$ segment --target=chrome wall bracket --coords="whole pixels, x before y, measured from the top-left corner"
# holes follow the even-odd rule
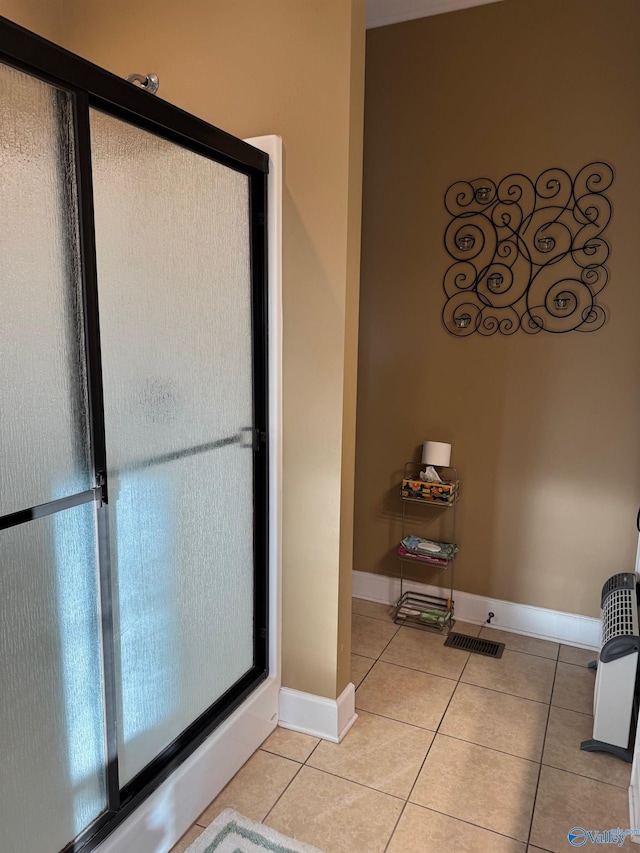
[[[143,89],[151,94],[156,94],[159,88],[159,79],[157,75],[152,73],[145,75],[135,73],[127,75],[126,80]]]

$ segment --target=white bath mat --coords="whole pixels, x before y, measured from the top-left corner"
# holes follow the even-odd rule
[[[271,853],[323,853],[319,849],[285,836],[273,829],[249,819],[232,809],[226,809],[214,820],[187,850],[186,853],[260,853],[265,850]]]

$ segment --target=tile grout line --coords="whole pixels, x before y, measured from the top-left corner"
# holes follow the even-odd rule
[[[388,850],[400,822],[404,814],[421,773],[424,767],[431,749],[435,741],[438,729],[434,733],[431,741],[408,793],[407,797],[402,808],[384,849],[384,853]],[[438,724],[439,727],[445,715],[459,682],[459,677],[445,708]]]
[[[436,730],[436,734],[440,733],[440,727],[449,708],[455,694],[461,682],[462,675],[469,661],[471,655],[467,651],[467,659],[464,664],[456,682],[456,685],[447,703],[443,713],[438,723]],[[434,739],[435,742],[435,736]]]
[[[518,694],[496,689],[496,688],[485,685],[481,685],[466,681],[460,681],[460,684],[478,689],[485,690],[504,696],[510,696],[517,699],[547,706],[551,703],[538,699],[536,699]],[[572,709],[564,709],[568,711]]]
[[[446,676],[426,670],[408,666],[404,664],[401,664],[380,658],[375,661],[383,664],[397,667],[415,672],[420,672],[440,678],[456,682],[459,680],[459,676],[455,677],[450,676]]]
[[[259,822],[263,825],[273,810],[281,799],[290,786],[297,777],[302,769],[305,765],[303,764],[299,764],[298,768],[293,776],[278,796],[263,818]]]
[[[578,664],[566,661],[563,661],[558,658],[557,663],[566,666],[575,667],[575,668],[588,670],[590,671],[587,665]],[[596,652],[596,660],[598,656]]]
[[[500,754],[509,756],[537,764],[541,763],[540,759],[532,758],[503,750],[455,735],[439,730],[450,704],[455,694],[455,689],[449,700],[436,729],[431,729],[425,726],[403,720],[361,707],[356,708],[357,711],[419,730],[430,733],[434,735],[438,734],[448,738],[473,745],[496,752]],[[542,705],[548,708],[557,706],[551,706],[547,703],[536,701],[535,704]],[[604,784],[608,784],[618,787],[627,788],[618,784],[614,783],[608,782]],[[553,765],[544,764],[544,766],[562,770],[564,768],[557,768]],[[584,778],[589,778],[595,781],[603,781],[594,777],[584,776]],[[501,695],[513,696],[515,698],[524,698],[513,695],[502,693]],[[583,774],[573,773],[576,775],[583,776]],[[467,684],[464,682],[460,682],[462,685]],[[529,699],[524,701],[535,701]]]
[[[373,616],[369,614],[359,613],[352,610],[352,617],[357,615],[362,617],[374,619],[385,622],[395,624],[393,619],[389,617],[385,617]]]
[[[527,761],[534,764],[540,764],[540,760],[520,755],[483,744],[468,740],[464,738],[439,731],[435,732],[440,736],[471,745],[494,752],[501,755],[504,755],[518,759],[522,761]]]
[[[421,771],[427,756],[435,738],[435,732],[426,752],[415,779],[411,787],[408,795],[404,802],[397,819],[393,827],[386,844],[385,845],[383,853],[386,853],[393,838],[402,817],[406,809],[408,801],[416,781]],[[382,651],[376,662],[380,662],[380,658],[384,651]],[[398,631],[394,634],[394,638],[398,635]],[[373,670],[372,666],[369,672]]]
[[[387,791],[384,791],[367,784],[348,777],[339,775],[337,772],[305,764],[306,765],[300,765],[300,769],[306,767],[309,769],[346,782],[350,784],[353,784],[372,792],[377,793],[385,797],[389,797],[400,802],[407,802],[403,796],[396,794],[392,794]]]
[[[323,741],[322,738],[319,738],[318,741],[309,753],[309,754],[303,763],[303,765],[307,765],[309,760],[311,757],[319,747]]]
[[[432,747],[435,742],[438,731],[451,702],[460,681],[460,677],[462,672],[456,681],[456,686],[453,690],[439,721],[435,732],[423,759],[409,791],[407,797],[389,838],[383,852],[387,851],[392,841],[401,819],[405,813],[406,809],[419,778],[423,770]]]
[[[304,766],[307,766],[307,762],[322,742],[322,739],[318,739],[318,741],[314,746],[306,758],[304,762],[301,763],[296,772],[289,782],[282,791],[264,817],[260,822],[264,823],[280,800],[301,771]],[[287,756],[279,756],[283,758]],[[294,760],[293,758],[288,760]]]
[[[536,655],[511,649],[505,648],[505,652],[509,653],[509,655],[513,654],[518,655],[523,655],[529,658],[535,657],[539,660],[546,660],[555,664],[559,662],[557,659],[546,656]],[[577,664],[567,664],[567,665],[586,670],[587,668]],[[396,665],[403,666],[410,669],[415,669],[415,667],[411,667],[404,664],[394,664]],[[467,652],[467,654],[474,654],[471,652]],[[381,662],[391,662],[393,661],[383,661]],[[366,657],[363,654],[359,656]],[[456,651],[462,651],[457,649],[456,649]],[[485,655],[480,657],[486,657]],[[446,675],[441,677],[447,677]]]
[[[418,808],[426,811],[430,811],[466,825],[479,829],[483,831],[518,843],[526,846],[527,842],[512,835],[508,835],[499,831],[470,821],[464,818],[452,815],[446,812],[441,811],[431,806],[425,806],[409,800],[408,803]],[[545,851],[545,853],[552,853],[552,851]]]
[[[561,710],[565,710],[574,713],[579,714],[579,715],[593,719],[593,715],[582,711],[579,711],[574,708],[568,708],[564,706],[553,703],[549,703],[551,707],[557,708]]]
[[[399,814],[384,848],[383,853],[386,853],[392,841],[399,824],[403,816],[405,811],[408,804],[408,800],[405,800]]]
[[[394,625],[395,629],[396,629],[393,634],[385,644],[379,655],[377,657],[373,658],[367,655],[352,651],[351,653],[372,660],[376,662],[380,661],[381,656],[386,650],[390,644],[395,638],[400,630],[402,626],[398,626],[391,622],[390,624]],[[365,618],[372,618],[370,617],[362,617]],[[381,619],[376,621],[382,621]]]
[[[542,766],[550,769],[568,773],[575,776],[602,784],[608,785],[614,788],[618,788],[625,791],[628,791],[629,785],[618,785],[617,783],[611,782],[591,776],[588,776],[583,773],[578,773],[571,770],[542,762]],[[555,707],[554,705],[549,707]]]
[[[599,785],[604,785],[619,790],[628,791],[628,786],[620,786],[614,783],[591,777],[585,776],[563,768],[559,768],[552,765],[543,764],[543,766],[560,773],[564,773],[570,776],[576,776],[580,778],[586,779]]]
[[[529,657],[534,657],[539,658],[545,660],[550,660],[557,663],[557,657],[552,657],[548,655],[543,655],[519,649],[511,648],[505,644],[505,648],[504,651],[520,654],[526,655]],[[485,637],[479,637],[479,639],[490,639]],[[500,642],[498,641],[492,641],[495,642]]]
[[[526,842],[527,847],[532,845],[531,836],[535,815],[541,775],[543,764],[543,759],[549,725],[551,706],[558,668],[558,657],[555,663],[554,675],[549,698],[547,717],[542,745],[542,750],[540,758],[536,784],[533,800],[529,829]]]
[[[391,643],[398,635],[400,631],[403,626],[399,626],[394,622],[391,623],[396,629],[376,659],[376,661],[379,661],[386,650]]]
[[[437,729],[428,728],[428,727],[398,719],[378,712],[371,711],[362,707],[357,707],[356,710],[369,715],[378,717],[386,720],[417,729],[417,730],[427,732],[435,735],[437,733]]]
[[[511,696],[544,705],[549,705],[550,703],[543,700],[535,699],[530,697],[508,692],[504,690],[497,690],[496,688],[461,680],[467,665],[471,657],[471,653],[466,652],[469,656],[467,661],[464,665],[460,676],[455,678],[426,670],[408,666],[379,658],[374,662],[409,670],[413,672],[419,672],[433,677],[464,684],[481,689],[485,689],[503,695]],[[575,708],[564,708],[564,710],[570,710],[588,716],[593,716],[585,712],[575,711]],[[557,665],[557,661],[550,658],[539,658],[542,660],[547,660]],[[360,683],[359,687],[372,671],[372,667]],[[553,706],[556,707],[564,707],[562,706]]]

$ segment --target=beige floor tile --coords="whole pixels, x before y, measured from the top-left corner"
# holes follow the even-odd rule
[[[583,649],[565,645],[560,646],[559,660],[563,662],[586,667],[591,661],[597,660],[598,653],[593,650]]]
[[[168,853],[185,853],[186,849],[204,832],[203,828],[194,824],[182,837],[178,843]]]
[[[352,652],[366,657],[377,659],[399,629],[393,622],[386,622],[382,620],[356,614],[352,614]]]
[[[624,789],[553,768],[542,766],[530,840],[532,844],[555,853],[568,852],[577,849],[568,842],[567,834],[570,829],[576,827],[600,831],[619,827],[628,829],[629,823],[628,793]],[[636,846],[628,839],[624,846],[632,849]],[[588,842],[584,849],[597,847]]]
[[[556,664],[553,660],[504,649],[502,659],[495,659],[485,656],[472,654],[461,678],[462,682],[488,688],[541,702],[549,703]]]
[[[531,846],[527,846],[527,853],[549,853],[549,851],[546,851],[541,848]]]
[[[419,806],[409,803],[404,810],[386,853],[442,853],[442,851],[458,851],[466,853],[525,853],[525,844]]]
[[[552,706],[551,708],[543,755],[543,763],[547,765],[601,781],[627,788],[630,783],[630,765],[611,755],[605,753],[587,752],[580,750],[580,742],[593,737],[593,718],[584,714]]]
[[[407,798],[434,737],[433,733],[397,721],[360,711],[357,721],[340,745],[324,741],[320,744],[308,761],[307,765],[398,797]]]
[[[261,746],[261,749],[301,763],[305,762],[313,750],[319,742],[319,738],[277,727]]]
[[[394,607],[391,605],[368,601],[363,599],[352,598],[352,613],[379,619],[383,621],[393,622]]]
[[[446,636],[408,627],[402,627],[383,653],[381,659],[389,663],[394,663],[410,668],[453,679],[459,678],[469,655],[465,652],[443,646]]]
[[[452,629],[453,632],[475,637],[479,636],[480,632],[482,626],[457,620],[456,620]]]
[[[552,642],[515,633],[500,630],[496,628],[488,627],[483,627],[480,633],[480,637],[504,643],[506,648],[512,650],[556,660],[558,656],[559,648],[559,644]]]
[[[378,661],[369,673],[356,693],[356,708],[396,720],[435,731],[440,723],[456,685],[455,681],[426,673]]]
[[[542,751],[549,708],[544,704],[467,684],[459,683],[438,731],[448,735],[524,758],[539,761]]]
[[[564,663],[558,663],[552,699],[551,703],[556,706],[590,715],[593,713],[593,700],[595,681],[595,673],[585,667]]]
[[[412,802],[521,841],[527,840],[534,801],[539,765],[531,761],[437,734],[410,798]]]
[[[197,820],[198,825],[206,826],[226,808],[234,808],[245,816],[261,822],[300,768],[300,764],[290,760],[258,749]]]
[[[268,816],[265,823],[286,835],[314,845],[328,853],[383,853],[404,804],[402,800],[309,767],[305,765]]]
[[[351,654],[351,680],[356,688],[359,686],[375,662],[373,659],[354,654]]]

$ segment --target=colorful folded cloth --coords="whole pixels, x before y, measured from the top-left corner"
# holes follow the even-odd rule
[[[448,565],[449,560],[428,555],[421,552],[407,550],[402,545],[398,545],[397,552],[400,557],[404,557],[408,556],[417,559],[421,559],[437,565],[441,565],[444,567]]]
[[[403,547],[411,555],[426,557],[430,559],[441,560],[446,561],[452,559],[458,550],[457,546],[453,543],[438,542],[410,535],[401,540],[399,551]]]

